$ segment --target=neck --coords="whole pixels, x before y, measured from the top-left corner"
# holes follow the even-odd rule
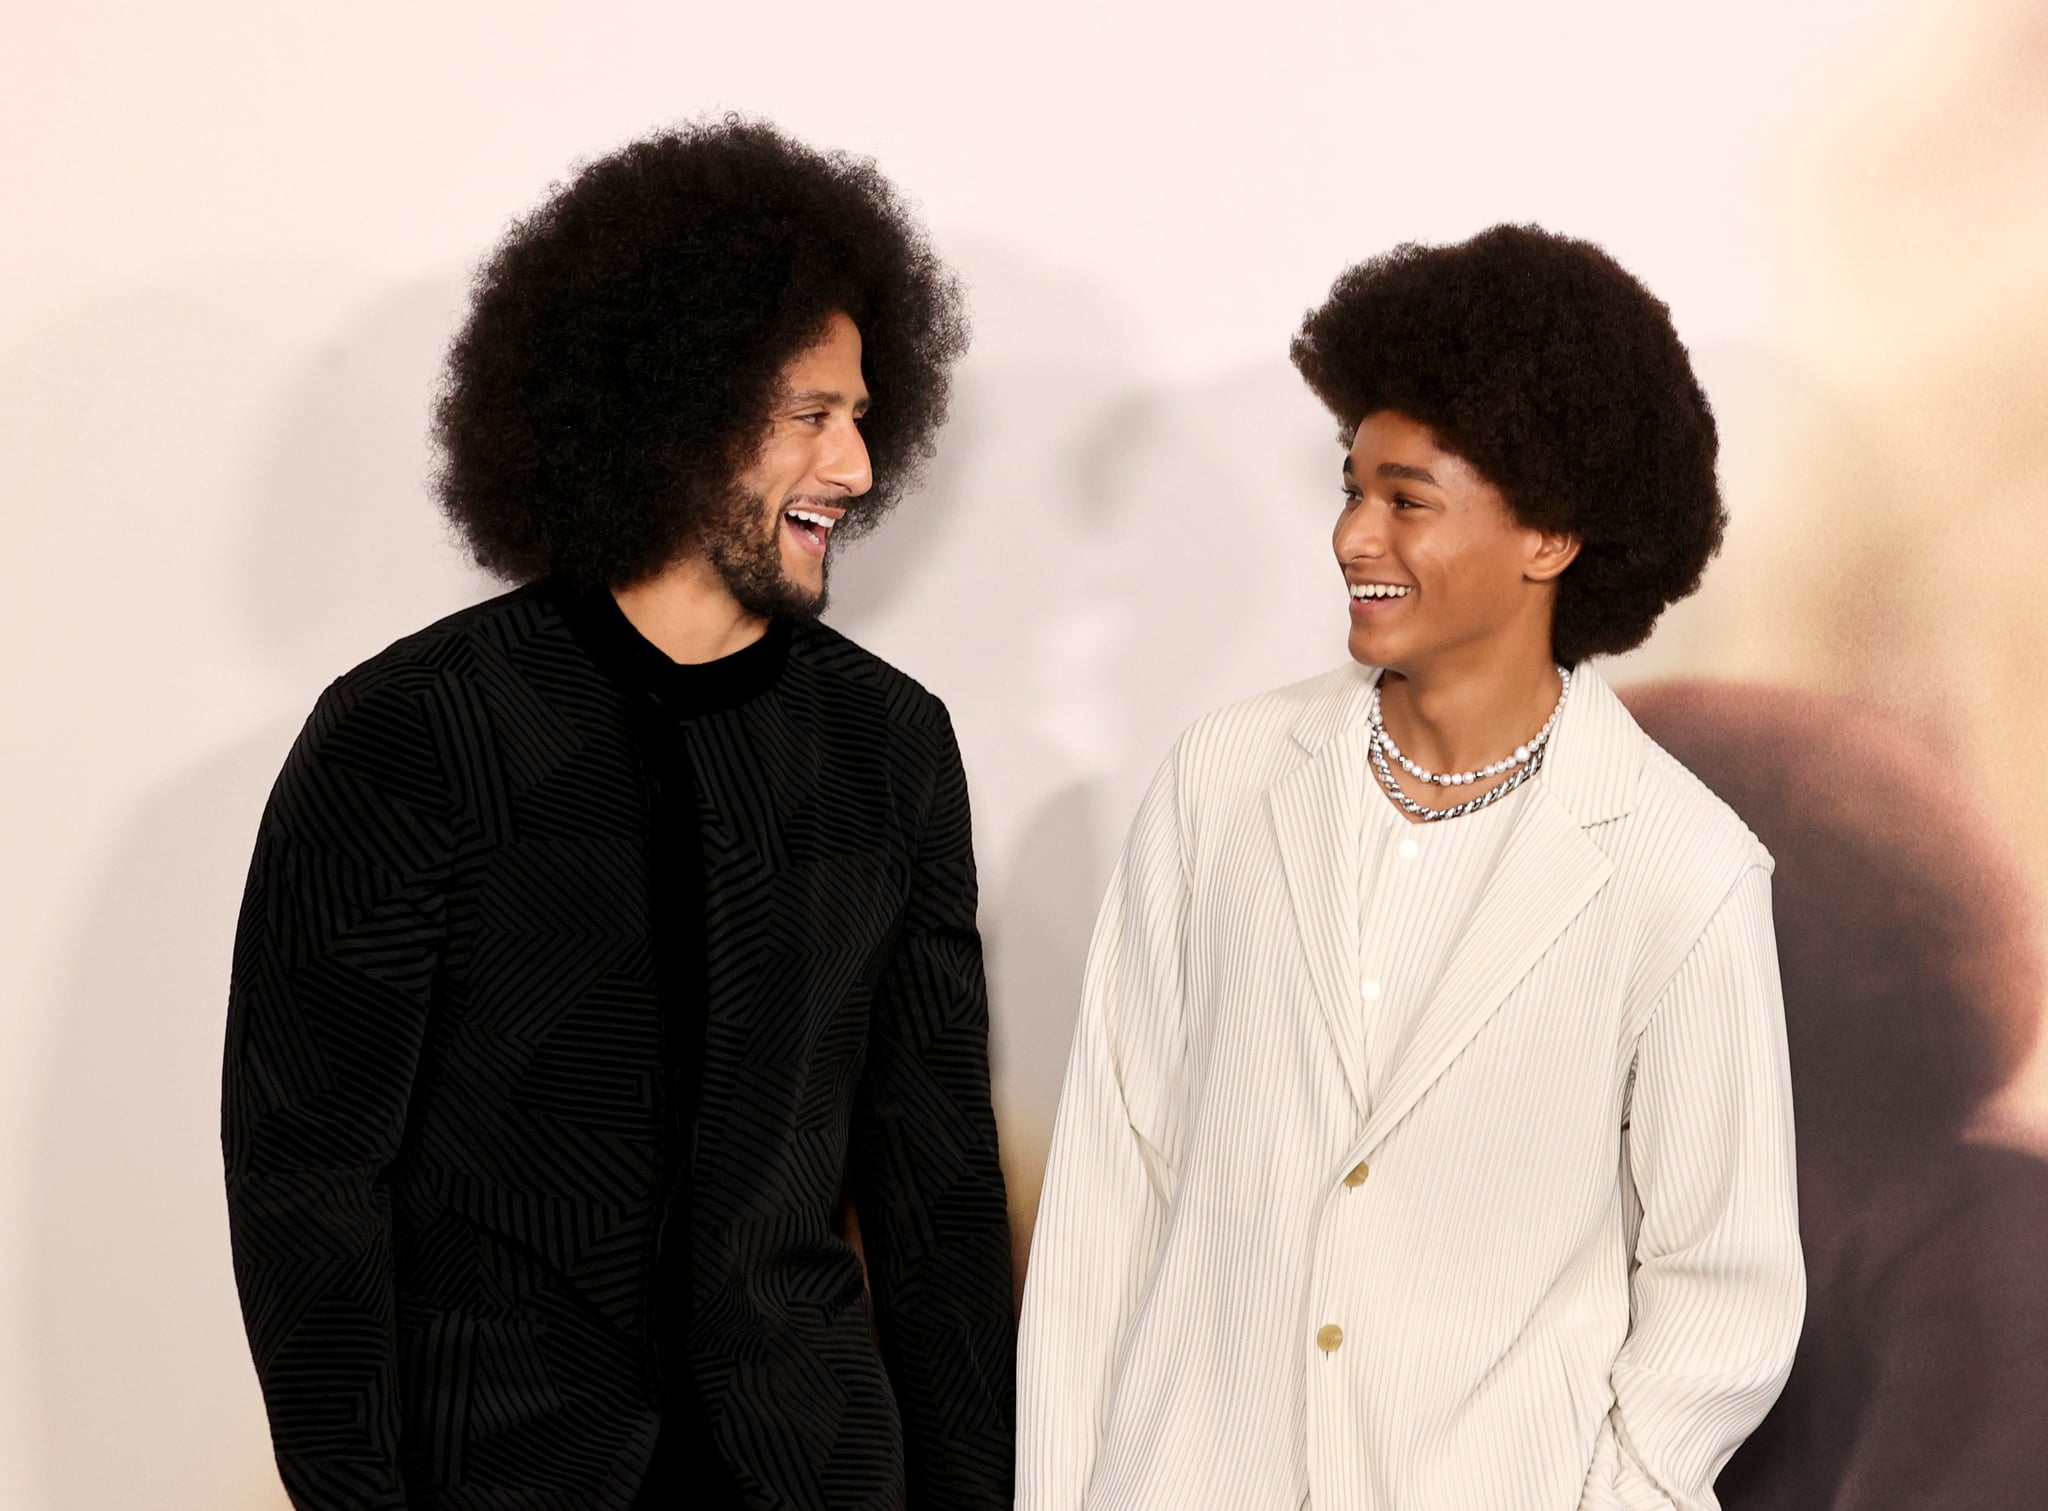
[[[1557,703],[1561,684],[1545,640],[1519,656],[1491,656],[1459,669],[1387,668],[1380,681],[1382,718],[1405,754],[1422,766],[1435,771],[1476,770],[1501,759],[1537,733]]]
[[[769,627],[767,618],[748,612],[732,595],[711,565],[700,556],[680,559],[652,578],[613,591],[613,596],[629,622],[647,640],[679,664],[700,664],[722,659],[759,640]]]

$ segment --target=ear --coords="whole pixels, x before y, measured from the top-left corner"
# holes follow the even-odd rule
[[[1576,536],[1560,532],[1531,530],[1529,534],[1530,548],[1524,564],[1524,579],[1538,583],[1554,581],[1575,559],[1581,549],[1581,540]]]

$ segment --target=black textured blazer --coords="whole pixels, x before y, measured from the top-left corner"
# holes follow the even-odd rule
[[[651,1324],[665,1144],[660,920],[651,901],[650,774],[630,695],[601,669],[548,590],[529,587],[463,612],[399,643],[337,682],[320,700],[284,768],[263,818],[236,939],[224,1076],[224,1141],[236,1277],[285,1486],[301,1509],[628,1508],[648,1471],[664,1400]],[[829,628],[797,625],[772,692],[686,724],[703,843],[703,981],[690,1228],[690,1362],[706,1425],[748,1506],[1007,1508],[1011,1497],[1014,1332],[1008,1227],[987,1076],[987,1023],[965,779],[942,703]],[[834,1227],[835,1208],[850,1171],[869,1274]]]

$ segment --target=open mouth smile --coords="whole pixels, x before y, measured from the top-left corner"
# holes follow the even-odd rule
[[[1398,604],[1406,600],[1415,590],[1409,585],[1380,582],[1353,582],[1347,584],[1350,596],[1350,612],[1354,618],[1375,618],[1390,611]]]
[[[816,557],[825,555],[831,532],[846,513],[843,509],[806,505],[786,508],[783,512],[784,528],[804,553]]]

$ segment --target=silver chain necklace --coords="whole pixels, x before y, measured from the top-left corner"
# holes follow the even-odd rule
[[[1373,688],[1368,713],[1371,760],[1378,778],[1391,799],[1404,811],[1427,822],[1439,822],[1478,811],[1507,796],[1540,770],[1550,737],[1570,692],[1571,674],[1566,668],[1558,667],[1561,685],[1558,701],[1538,734],[1505,758],[1475,771],[1439,774],[1427,770],[1405,757],[1386,730],[1382,717],[1379,686]],[[1395,776],[1389,758],[1419,780],[1441,786],[1467,785],[1510,771],[1508,779],[1478,796],[1448,808],[1430,808],[1408,797]]]

